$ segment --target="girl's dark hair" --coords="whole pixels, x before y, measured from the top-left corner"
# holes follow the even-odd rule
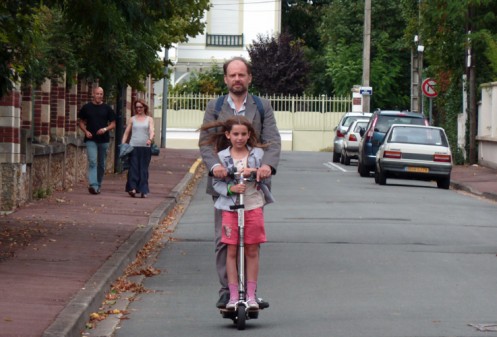
[[[251,147],[266,147],[266,144],[262,144],[258,142],[257,137],[255,130],[249,120],[243,116],[235,116],[223,121],[218,120],[202,125],[199,130],[202,131],[210,131],[207,139],[200,143],[199,142],[199,146],[210,145],[214,145],[216,152],[218,152],[227,148],[231,145],[230,141],[226,137],[225,133],[231,131],[234,125],[242,125],[246,126],[250,134],[247,144]]]

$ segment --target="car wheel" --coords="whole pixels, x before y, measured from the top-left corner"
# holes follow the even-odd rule
[[[341,159],[342,164],[347,165],[347,166],[350,165],[350,158],[351,157],[347,156],[346,152],[342,152]]]
[[[369,177],[369,172],[368,168],[361,164],[361,163],[359,160],[358,167],[358,171],[361,177]]]
[[[378,169],[374,174],[374,179],[376,184],[379,184],[379,176]]]
[[[333,155],[332,160],[334,163],[339,162],[340,156],[340,154],[334,152]]]
[[[345,156],[343,151],[340,156],[340,163],[343,164],[345,163]]]
[[[446,177],[448,178],[444,178],[437,180],[437,187],[443,189],[449,189],[450,187],[450,177]]]
[[[379,185],[386,185],[387,178],[385,172],[383,170],[379,169],[375,172],[375,176],[378,175],[378,181]]]

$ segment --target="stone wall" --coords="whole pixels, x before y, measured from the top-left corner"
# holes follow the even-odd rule
[[[5,210],[12,210],[19,206],[24,200],[28,200],[27,189],[29,185],[28,180],[28,176],[26,173],[26,165],[17,163],[0,163],[0,206],[1,204],[0,214]]]

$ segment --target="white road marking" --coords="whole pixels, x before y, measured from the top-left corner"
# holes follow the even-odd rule
[[[331,169],[332,170],[336,171],[338,170],[344,172],[350,172],[340,166],[331,162],[325,162],[327,163],[323,163],[323,165]]]

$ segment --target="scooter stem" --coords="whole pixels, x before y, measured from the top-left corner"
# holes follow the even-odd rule
[[[237,209],[238,215],[239,245],[239,250],[238,254],[239,260],[238,265],[239,283],[238,287],[239,291],[239,300],[245,301],[245,278],[244,271],[245,273],[244,242],[244,194],[240,192],[239,197],[239,204]],[[239,178],[239,183],[244,185],[244,180],[242,172],[240,173]]]

